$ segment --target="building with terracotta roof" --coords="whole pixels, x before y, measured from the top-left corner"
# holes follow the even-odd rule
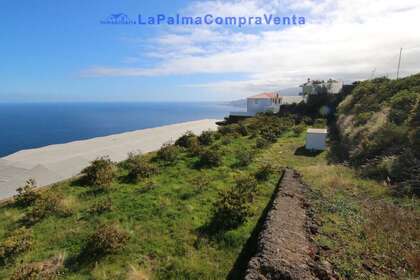
[[[231,112],[230,115],[235,116],[253,116],[258,113],[267,112],[272,112],[276,113],[280,110],[280,106],[282,103],[282,98],[278,92],[268,92],[252,96],[247,98],[247,112]]]

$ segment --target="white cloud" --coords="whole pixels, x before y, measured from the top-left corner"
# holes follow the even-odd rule
[[[247,74],[247,79],[240,81],[223,80],[207,84],[187,85],[194,87],[205,87],[222,92],[236,91],[253,92],[297,85],[308,77],[325,78],[333,77],[349,81],[350,80],[368,78],[375,67],[377,75],[394,75],[400,46],[404,48],[402,66],[402,75],[412,74],[420,71],[420,38],[418,34],[420,23],[420,2],[416,0],[406,0],[392,1],[384,0],[374,1],[354,0],[344,1],[338,0],[306,1],[277,0],[270,1],[235,0],[237,1],[205,1],[195,2],[184,10],[196,14],[211,13],[217,15],[248,15],[253,16],[272,12],[283,16],[285,12],[305,13],[309,21],[307,25],[290,27],[279,29],[267,28],[244,30],[228,29],[224,27],[189,27],[170,29],[169,33],[153,39],[149,42],[155,50],[146,54],[160,60],[155,67],[93,67],[84,71],[83,75],[94,76],[145,76],[168,75],[242,73]]]

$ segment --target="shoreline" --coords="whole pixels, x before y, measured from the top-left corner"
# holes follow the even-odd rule
[[[53,184],[70,178],[78,175],[83,168],[89,165],[92,160],[102,156],[109,156],[112,160],[117,162],[126,159],[129,152],[135,152],[139,151],[146,153],[157,150],[166,142],[175,140],[189,130],[196,134],[200,134],[205,130],[217,128],[216,119],[204,119],[200,120],[179,123],[138,130],[81,140],[74,141],[62,144],[54,144],[38,148],[22,150],[0,158],[0,202],[13,196],[16,192],[16,188],[23,186],[26,181],[31,178],[35,179],[39,188]]]

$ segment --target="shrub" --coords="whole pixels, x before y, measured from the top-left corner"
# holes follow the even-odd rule
[[[236,188],[232,188],[232,189],[219,193],[219,198],[214,205],[214,212],[212,220],[210,226],[211,230],[218,231],[224,231],[234,229],[238,227],[244,223],[251,214],[251,206],[247,198]]]
[[[206,146],[210,145],[214,140],[214,132],[209,130],[202,132],[202,133],[198,138],[200,144]]]
[[[164,144],[163,144],[161,148],[157,153],[157,159],[163,161],[167,163],[173,163],[179,158],[180,152],[179,148],[171,143],[172,142],[168,142]]]
[[[199,156],[200,152],[202,151],[202,147],[199,142],[197,137],[191,143],[190,147],[188,149],[189,154],[192,156]]]
[[[143,159],[143,156],[141,152],[137,152],[137,153],[130,152],[129,154],[128,152],[128,158],[124,161],[119,164],[122,168],[129,170],[131,170],[132,166],[136,164],[138,161]]]
[[[40,262],[35,262],[27,264],[20,266],[13,274],[10,279],[13,280],[53,280],[58,279],[60,272],[64,266],[64,259],[63,255],[59,255],[53,258]]]
[[[253,160],[254,154],[251,150],[247,149],[242,149],[236,152],[236,154],[237,166],[242,167],[248,166],[252,161]]]
[[[274,169],[272,165],[268,163],[266,163],[259,167],[255,174],[255,178],[260,181],[264,181],[267,180],[274,171]]]
[[[158,168],[154,165],[146,160],[142,158],[139,159],[135,161],[133,161],[130,165],[129,173],[128,173],[127,177],[130,181],[134,182],[138,182],[143,179],[149,178],[154,175],[158,173]]]
[[[256,179],[252,176],[247,175],[243,175],[237,178],[236,179],[236,183],[235,188],[248,202],[252,202],[254,199],[254,197],[257,192],[257,183]]]
[[[115,176],[115,167],[111,160],[107,157],[101,157],[91,162],[91,165],[82,170],[82,174],[84,175],[84,179],[88,185],[104,189],[108,188],[111,184]]]
[[[191,180],[191,184],[195,187],[196,191],[200,193],[204,191],[208,187],[210,183],[210,178],[209,180],[208,176],[202,175],[200,175],[195,177]]]
[[[108,212],[112,210],[112,202],[111,198],[107,197],[109,198],[95,202],[88,210],[88,213],[91,214],[95,215],[96,214],[102,214],[106,212]]]
[[[323,119],[319,118],[317,119],[316,119],[313,125],[314,127],[319,128],[325,128],[327,126],[326,119]]]
[[[31,179],[29,179],[26,183],[24,187],[19,187],[17,190],[18,194],[14,196],[15,205],[19,206],[20,207],[25,207],[33,205],[40,195],[35,191],[36,185],[35,180]]]
[[[129,238],[128,233],[120,229],[114,224],[109,224],[100,226],[89,238],[82,252],[82,255],[84,258],[93,259],[117,252],[124,247],[127,242]]]
[[[260,131],[261,137],[268,141],[272,143],[275,143],[277,140],[278,136],[276,132],[272,129],[269,127],[265,127]]]
[[[197,138],[197,137],[193,132],[189,131],[186,132],[186,133],[176,140],[175,145],[181,147],[186,148],[190,148],[192,144]]]
[[[305,131],[305,126],[303,125],[296,125],[292,127],[292,130],[295,135],[298,136]]]
[[[221,141],[221,144],[226,145],[228,145],[232,143],[233,139],[234,138],[230,135],[227,135],[223,136],[223,137]]]
[[[270,142],[264,138],[260,137],[259,136],[256,140],[256,148],[261,149],[269,146],[270,144]]]
[[[234,130],[231,125],[223,125],[218,127],[218,132],[222,135],[226,135],[231,133],[235,131]]]
[[[32,225],[38,222],[44,218],[50,215],[55,215],[63,217],[70,215],[72,212],[72,210],[63,204],[63,195],[54,193],[50,193],[40,197],[36,202],[30,212],[27,213],[23,218],[24,223]]]
[[[23,227],[20,228],[10,233],[6,239],[4,240],[0,246],[0,263],[3,265],[9,261],[14,259],[18,255],[30,249],[32,245],[32,231]]]
[[[222,161],[222,158],[219,152],[215,150],[211,149],[205,149],[201,151],[199,157],[199,162],[200,166],[211,167],[216,167],[220,165]]]
[[[407,91],[409,90],[402,90],[393,96],[390,100],[391,109],[389,117],[391,121],[397,124],[402,124],[409,116],[410,111],[413,109],[416,104],[418,96],[418,93]]]
[[[239,133],[243,136],[247,136],[249,134],[248,130],[246,126],[242,124],[240,124],[239,127]]]

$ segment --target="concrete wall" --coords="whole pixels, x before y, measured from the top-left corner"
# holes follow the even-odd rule
[[[312,133],[308,132],[306,138],[306,143],[305,148],[309,150],[325,150],[326,148],[326,141],[327,133]]]

